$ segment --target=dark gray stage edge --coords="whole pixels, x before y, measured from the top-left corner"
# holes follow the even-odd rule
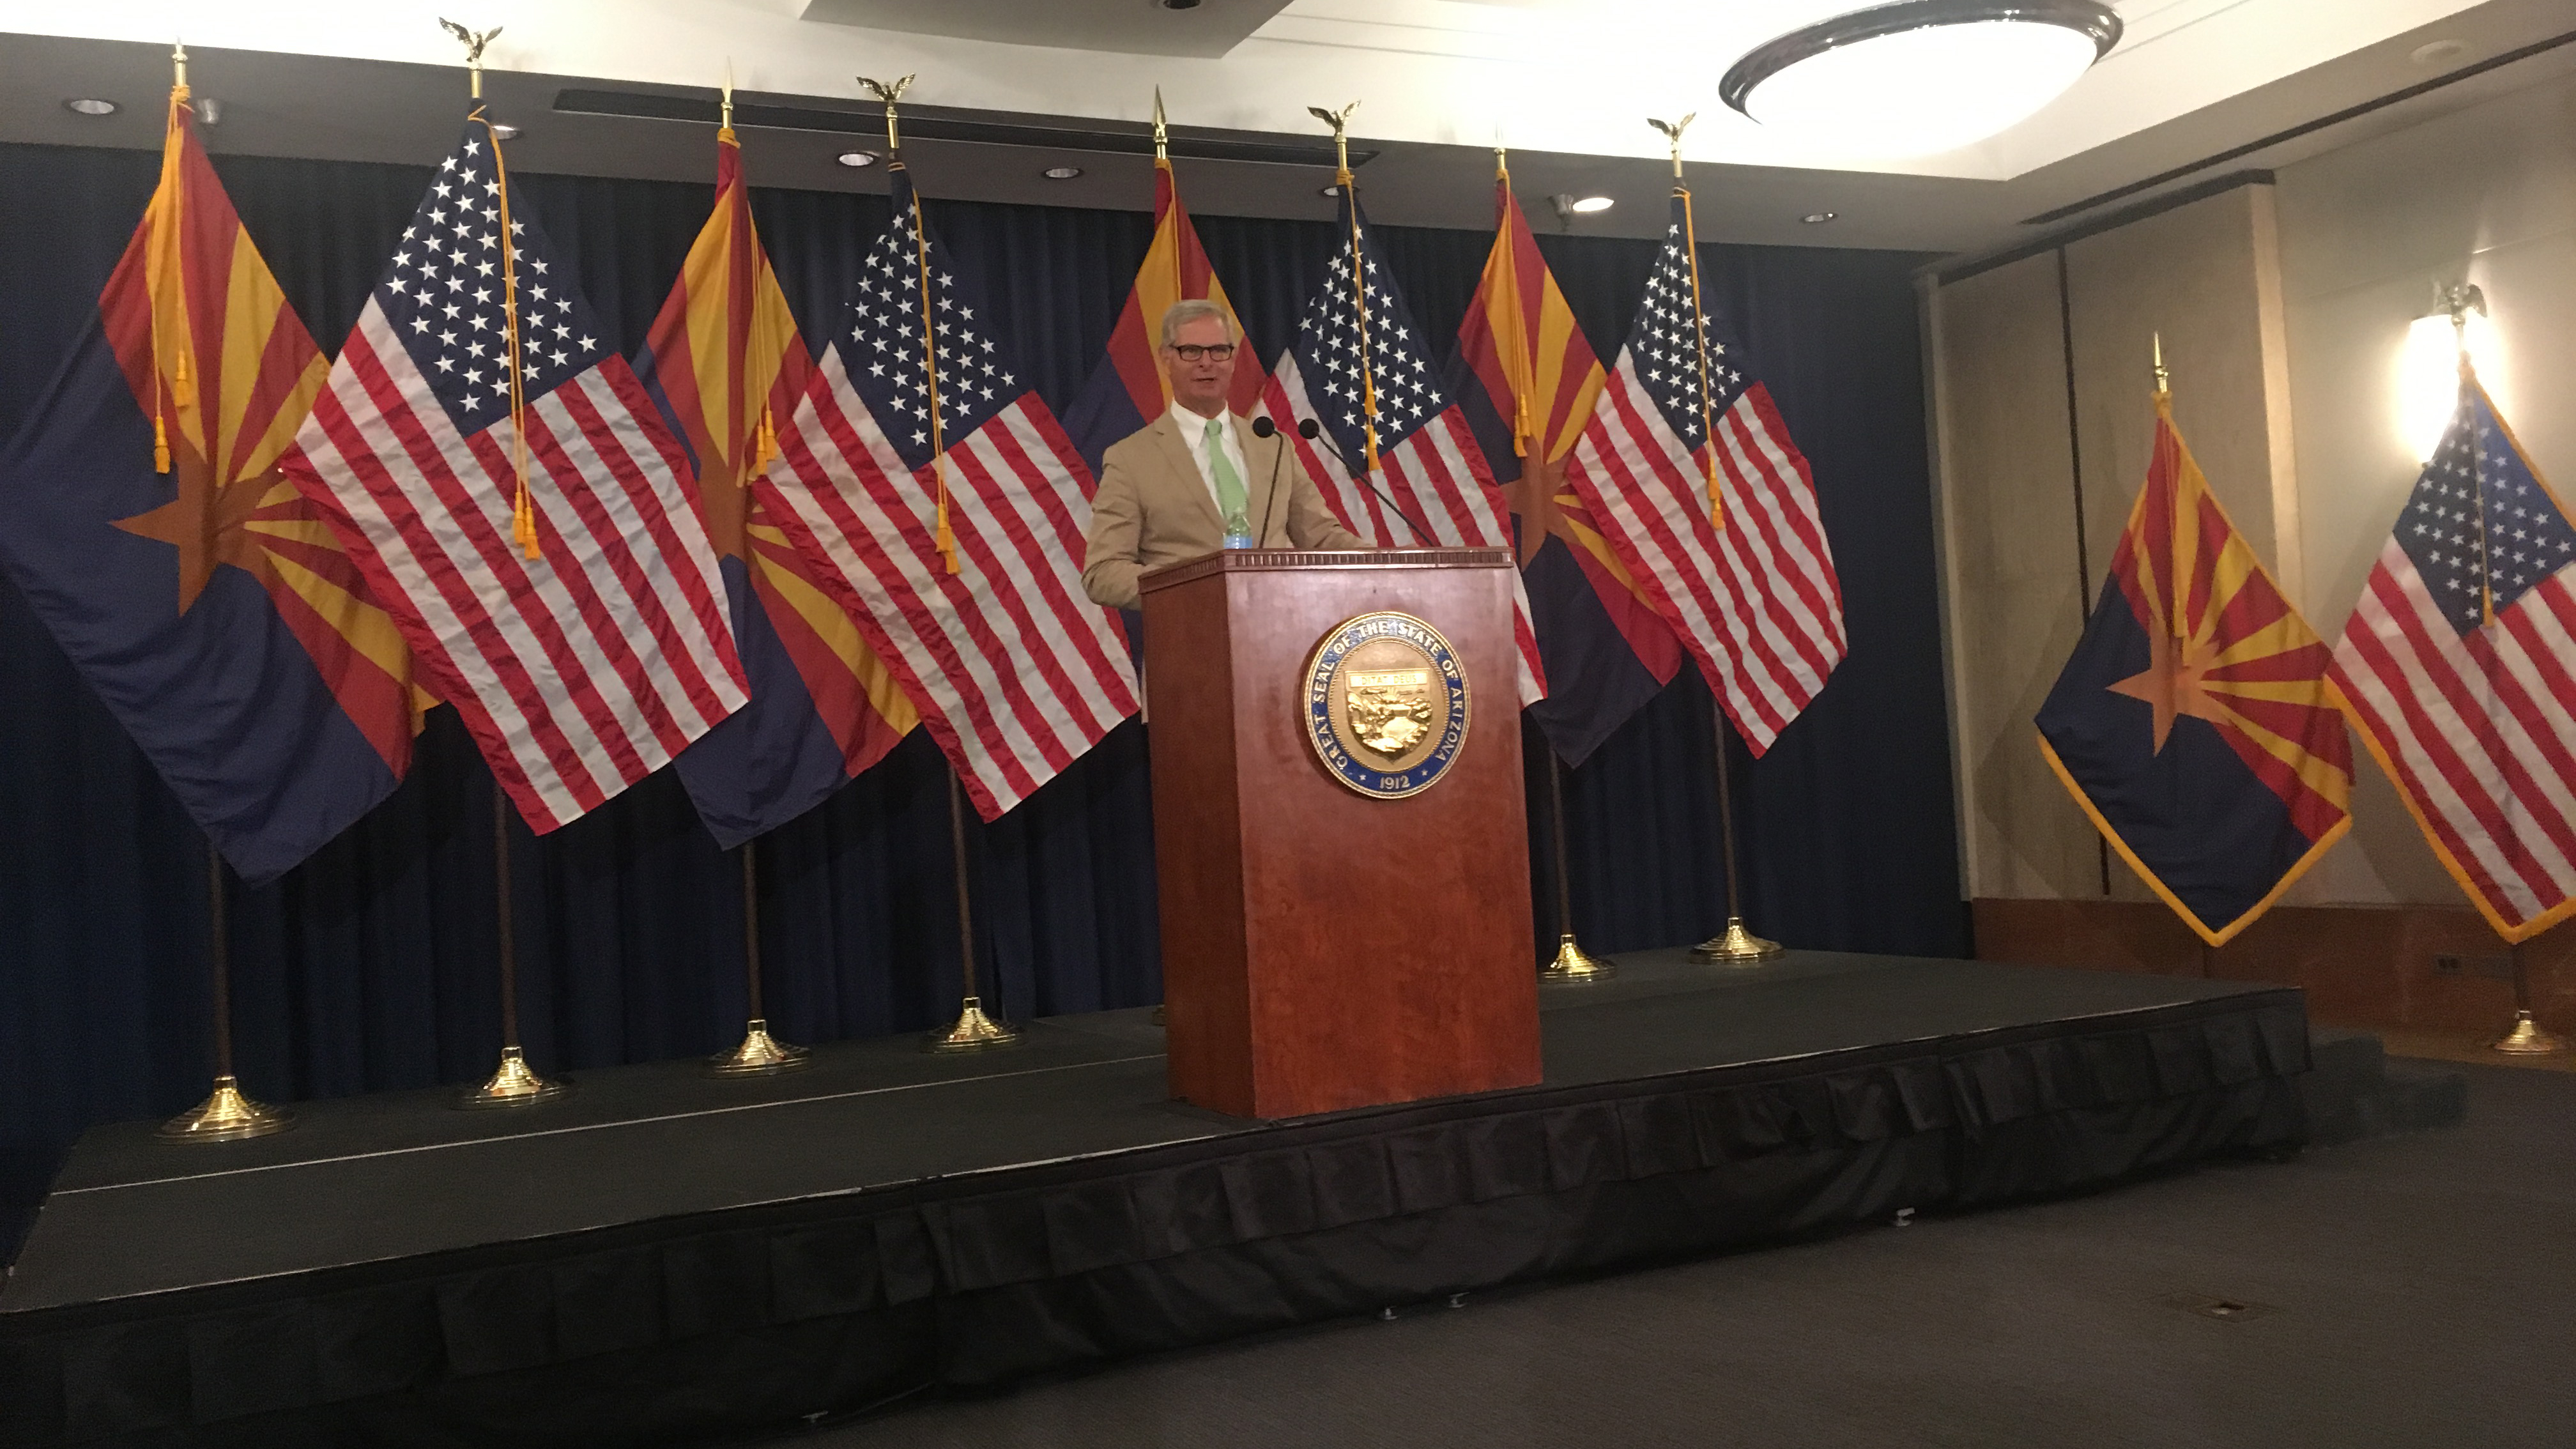
[[[916,1395],[863,1421],[758,1438],[769,1449],[1545,1449],[1592,1445],[1760,1449],[2557,1449],[2576,1443],[2576,1240],[2576,1074],[2474,1065],[2444,1070],[2475,1097],[2466,1124],[2307,1152],[2291,1164],[2238,1163],[2080,1196],[1613,1275],[1470,1296],[1459,1311],[1429,1303],[1390,1322],[1356,1319],[1137,1360],[994,1392]],[[2219,1296],[2262,1310],[2230,1321],[2187,1310]]]
[[[298,1105],[299,1126],[286,1135],[236,1144],[166,1146],[143,1121],[93,1129],[73,1150],[0,1297],[0,1322],[20,1313],[561,1235],[626,1223],[989,1174],[1178,1142],[1274,1129],[1167,1102],[1160,1032],[1139,1009],[1034,1022],[1025,1048],[969,1058],[931,1057],[910,1038],[822,1047],[811,1071],[764,1081],[713,1082],[682,1062],[582,1073],[575,1094],[558,1104],[493,1114],[451,1111],[448,1092],[412,1092]],[[1672,951],[1626,956],[1614,982],[1545,991],[1545,1091],[2108,1016],[2280,990],[2263,985],[1924,959],[1800,952],[1756,969],[1711,968]]]

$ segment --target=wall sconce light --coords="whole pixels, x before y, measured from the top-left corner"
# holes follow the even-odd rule
[[[2458,405],[2459,365],[2464,356],[2475,364],[2484,364],[2492,350],[2492,328],[2481,288],[2465,281],[2447,285],[2435,283],[2432,308],[2411,323],[2399,358],[2399,429],[2412,458],[2419,461],[2431,458]]]

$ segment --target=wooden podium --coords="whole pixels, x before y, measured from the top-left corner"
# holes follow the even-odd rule
[[[1170,1081],[1173,1096],[1232,1115],[1276,1118],[1538,1083],[1541,1071],[1512,605],[1512,557],[1507,550],[1452,548],[1349,553],[1238,549],[1166,567],[1141,580]],[[1418,793],[1392,799],[1364,795],[1334,775],[1307,732],[1308,674],[1326,637],[1351,618],[1378,610],[1412,615],[1445,638],[1466,680],[1466,727],[1445,773]]]

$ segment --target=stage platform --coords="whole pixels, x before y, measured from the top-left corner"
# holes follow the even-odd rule
[[[627,1444],[708,1440],[863,1404],[928,1383],[967,1385],[1538,1278],[1720,1249],[1845,1224],[2077,1189],[2216,1153],[2281,1150],[2301,1142],[2308,1033],[2300,993],[2268,986],[1901,958],[1799,952],[1756,969],[1706,967],[1667,951],[1625,957],[1617,981],[1543,992],[1546,1081],[1536,1088],[1281,1122],[1232,1120],[1165,1100],[1161,1033],[1141,1010],[1038,1021],[1023,1048],[968,1058],[930,1057],[911,1039],[821,1047],[809,1072],[760,1081],[717,1081],[680,1062],[584,1073],[566,1101],[502,1114],[454,1112],[432,1091],[300,1104],[293,1133],[220,1147],[162,1145],[144,1122],[94,1129],[75,1147],[0,1295],[0,1434],[7,1442]]]

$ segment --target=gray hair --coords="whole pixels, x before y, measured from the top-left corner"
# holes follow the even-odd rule
[[[1214,318],[1228,322],[1228,335],[1232,335],[1231,321],[1225,309],[1214,301],[1205,299],[1185,299],[1172,304],[1163,313],[1160,326],[1160,346],[1172,347],[1178,331],[1184,325],[1205,318]]]

